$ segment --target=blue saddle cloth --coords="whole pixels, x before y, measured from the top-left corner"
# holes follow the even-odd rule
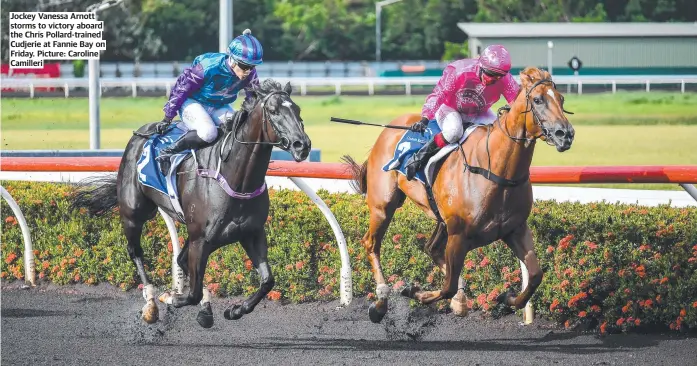
[[[166,177],[161,171],[159,164],[155,159],[160,153],[160,151],[166,148],[183,136],[188,130],[182,122],[177,124],[173,124],[162,134],[154,134],[144,144],[142,153],[137,163],[138,178],[141,184],[150,187],[167,195],[177,196],[177,192],[168,192],[167,185],[167,179],[172,179],[171,185],[176,191],[176,182],[172,177],[172,173],[180,163],[192,150],[186,150],[170,157],[171,165],[169,177]]]
[[[435,135],[442,131],[441,130],[435,119],[430,121],[426,129],[423,134],[412,131],[406,131],[402,137],[396,145],[393,157],[383,166],[382,170],[385,171],[396,170],[406,176],[406,163],[412,155],[413,155],[431,139]],[[415,178],[425,184],[426,180],[426,176],[423,168],[416,173]]]

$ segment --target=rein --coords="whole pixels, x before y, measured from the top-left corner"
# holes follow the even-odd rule
[[[243,122],[243,118],[238,114],[235,119],[233,128],[227,133],[220,147],[216,170],[208,169],[197,169],[196,171],[198,176],[206,178],[211,178],[217,181],[223,190],[230,196],[234,198],[245,199],[250,199],[261,195],[266,189],[266,182],[253,192],[247,193],[236,192],[231,188],[225,178],[220,173],[222,162],[227,160],[232,149],[232,140],[227,155],[223,159],[223,152],[231,135],[233,136],[233,140],[242,144],[279,146],[286,147],[290,143],[284,138],[277,142],[257,141],[242,141],[237,138],[237,133]],[[273,91],[264,97],[261,102],[262,114],[262,132],[267,139],[268,137],[268,124],[270,124],[275,133],[279,134],[270,120],[266,106],[267,101],[274,95],[288,94],[282,91]]]

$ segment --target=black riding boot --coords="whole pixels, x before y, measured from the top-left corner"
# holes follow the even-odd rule
[[[209,143],[198,136],[196,130],[190,130],[170,146],[160,151],[160,155],[156,158],[160,164],[163,174],[167,175],[170,168],[170,157],[185,150],[202,148],[208,145]]]
[[[410,159],[407,164],[406,172],[406,176],[408,180],[413,180],[416,174],[428,161],[440,148],[436,144],[435,140],[431,139],[427,144],[422,147],[419,151],[410,157]]]

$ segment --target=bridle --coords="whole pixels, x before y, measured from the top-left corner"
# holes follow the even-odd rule
[[[541,132],[539,135],[529,138],[523,137],[523,138],[511,136],[506,129],[503,128],[500,118],[504,110],[506,111],[510,111],[510,106],[504,106],[500,108],[497,113],[496,126],[510,139],[515,142],[525,142],[525,146],[529,146],[531,142],[541,137],[546,137],[545,142],[552,147],[551,138],[551,131],[542,125],[542,118],[533,105],[530,99],[530,93],[539,85],[546,83],[551,83],[554,89],[556,89],[556,84],[550,79],[541,79],[536,82],[527,90],[525,95],[526,101],[526,110],[522,113],[526,115],[529,111],[533,113],[533,122],[540,128]],[[575,114],[566,110],[565,110],[562,105],[562,112],[569,114]]]
[[[555,90],[557,85],[550,79],[541,79],[536,82],[527,90],[525,95],[526,101],[526,110],[522,113],[526,115],[529,111],[533,113],[533,120],[540,128],[542,132],[538,135],[531,138],[511,136],[506,129],[504,129],[500,121],[503,111],[510,111],[511,106],[504,106],[499,108],[494,126],[499,128],[508,138],[515,142],[524,142],[526,147],[535,140],[543,136],[548,137],[544,140],[547,144],[552,145],[550,136],[551,132],[542,125],[542,118],[536,110],[530,99],[530,93],[538,86],[544,83],[551,83]],[[497,184],[507,186],[517,186],[529,180],[529,172],[522,178],[513,180],[500,177],[491,171],[491,156],[489,148],[489,142],[492,129],[492,125],[487,125],[486,149],[488,158],[488,168],[486,169],[469,165],[462,145],[459,146],[463,159],[464,168],[475,174],[481,175],[485,178]],[[562,105],[562,111],[568,114],[574,114],[565,110]]]
[[[284,95],[289,96],[289,94],[284,91],[272,91],[261,100],[262,118],[262,132],[267,140],[269,136],[268,131],[268,125],[270,125],[276,135],[279,136],[278,131],[272,122],[270,122],[269,112],[266,105],[270,98],[275,95]],[[274,142],[264,141],[242,141],[237,138],[237,133],[242,123],[242,118],[237,118],[233,129],[231,132],[234,137],[234,141],[243,144],[252,144],[278,146],[285,149],[290,148],[290,142],[287,138],[283,137],[278,141]],[[250,109],[253,111],[257,105]]]

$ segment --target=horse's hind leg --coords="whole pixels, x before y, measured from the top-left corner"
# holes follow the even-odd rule
[[[528,272],[528,285],[523,292],[516,296],[511,295],[508,291],[498,300],[509,306],[513,306],[517,309],[523,309],[542,281],[543,273],[535,253],[532,233],[527,223],[525,223],[502,240],[511,248],[518,259],[524,262]]]
[[[380,323],[387,311],[387,306],[390,289],[385,280],[380,263],[380,253],[382,241],[396,209],[402,206],[406,197],[404,193],[397,188],[396,173],[384,173],[380,171],[381,175],[375,179],[371,179],[366,198],[370,211],[370,219],[369,228],[361,241],[367,253],[368,260],[371,265],[376,283],[376,302],[370,305],[369,317],[373,323]]]
[[[447,228],[444,222],[439,222],[436,227],[431,237],[424,247],[424,250],[438,267],[446,274],[447,270],[444,253],[448,238],[447,235]],[[450,307],[455,315],[462,316],[466,316],[468,313],[467,299],[464,290],[465,283],[463,278],[459,275],[458,282],[458,289],[456,294],[451,300]]]
[[[402,290],[402,295],[413,298],[424,304],[429,304],[442,299],[451,299],[457,293],[459,285],[464,284],[460,276],[464,264],[464,260],[467,253],[472,244],[465,240],[460,232],[449,234],[445,252],[445,263],[444,267],[445,275],[445,279],[441,290],[433,291],[423,291],[419,288],[415,286]]]
[[[137,211],[126,208],[121,208],[121,219],[123,230],[128,242],[127,249],[129,256],[134,263],[143,285],[143,295],[146,301],[146,305],[142,308],[142,318],[146,323],[151,324],[157,321],[159,316],[158,308],[155,302],[155,288],[150,283],[143,264],[143,250],[141,244],[141,237],[143,226],[148,219],[155,215],[155,206],[151,203],[152,207],[147,207],[147,203],[140,203],[146,206]],[[150,211],[151,215],[143,215]]]
[[[241,304],[234,305],[224,311],[224,317],[229,320],[235,320],[239,319],[244,315],[252,312],[257,304],[269,293],[275,284],[275,280],[268,262],[267,256],[268,250],[266,234],[263,228],[254,233],[243,238],[240,241],[242,245],[257,271],[261,279],[259,289]]]
[[[209,244],[204,237],[199,236],[193,239],[190,236],[187,255],[178,259],[186,258],[190,285],[189,294],[173,294],[166,293],[161,296],[161,300],[178,308],[189,305],[200,304],[202,308],[199,312],[197,317],[197,321],[203,328],[210,328],[213,324],[213,316],[210,303],[210,293],[204,287],[203,280],[207,264],[211,249]]]

